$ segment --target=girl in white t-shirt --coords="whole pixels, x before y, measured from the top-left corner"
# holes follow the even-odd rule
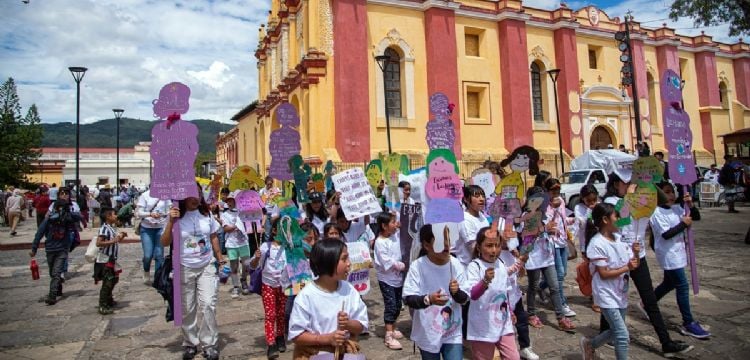
[[[272,225],[270,241],[264,242],[256,252],[250,263],[250,268],[254,270],[260,268],[262,275],[261,295],[265,314],[265,339],[268,345],[267,354],[269,358],[278,357],[278,352],[286,351],[285,330],[285,314],[286,296],[283,292],[281,278],[283,270],[286,266],[286,252],[277,239],[277,229],[280,217],[275,219]]]
[[[475,243],[479,229],[490,226],[490,224],[487,218],[483,213],[486,201],[486,197],[482,188],[477,185],[469,185],[464,188],[464,195],[463,202],[465,207],[464,216],[464,220],[461,224],[459,231],[459,238],[451,252],[466,266],[472,261],[474,253]],[[497,227],[503,229],[504,222]]]
[[[289,338],[295,342],[293,359],[306,359],[321,352],[334,353],[337,347],[347,353],[358,352],[357,336],[368,328],[368,320],[367,309],[358,292],[347,280],[351,265],[347,248],[345,243],[335,239],[325,239],[315,243],[311,252],[310,263],[313,273],[318,277],[313,283],[302,289],[296,298],[289,325]]]
[[[694,220],[700,220],[699,212],[694,208],[690,195],[686,194],[683,199],[683,203],[690,209],[690,215],[685,215],[686,211],[683,207],[676,203],[676,196],[674,188],[670,182],[662,182],[659,186],[666,196],[667,200],[666,204],[657,208],[651,217],[650,222],[654,236],[654,248],[657,259],[664,272],[663,281],[654,290],[657,301],[664,297],[669,291],[675,290],[676,300],[682,316],[683,323],[679,330],[682,334],[701,339],[708,338],[711,334],[702,328],[700,324],[693,318],[690,307],[689,292],[689,286],[685,271],[687,264],[687,256],[685,242],[685,233]]]
[[[468,312],[468,320],[467,339],[471,343],[472,359],[489,360],[493,359],[495,347],[499,350],[501,358],[514,360],[521,359],[515,343],[513,303],[510,296],[513,289],[509,275],[516,272],[524,266],[520,260],[507,268],[499,258],[502,239],[498,231],[485,227],[479,230],[476,240],[475,258],[467,266],[463,276],[460,280],[462,289],[469,294],[472,302]]]
[[[323,233],[323,228],[329,219],[329,215],[323,203],[324,194],[317,192],[309,193],[309,198],[310,202],[304,205],[304,216],[305,220],[312,223],[317,228],[319,233]]]
[[[599,230],[589,241],[586,253],[593,267],[592,290],[595,302],[600,306],[602,314],[611,328],[593,338],[581,337],[580,344],[584,360],[594,358],[596,349],[611,340],[614,341],[616,360],[628,360],[628,351],[629,335],[625,320],[628,302],[629,271],[637,268],[639,260],[638,255],[640,244],[636,241],[631,252],[630,245],[621,240],[616,223],[618,216],[613,205],[604,203],[596,205],[592,212],[593,225]]]
[[[378,234],[374,246],[374,265],[379,285],[383,298],[384,303],[385,343],[386,347],[393,350],[399,350],[403,348],[398,339],[403,338],[403,334],[394,327],[398,318],[402,304],[403,276],[405,265],[401,260],[401,254],[400,243],[394,235],[398,228],[395,214],[384,212],[377,215],[376,220]]]
[[[546,210],[549,200],[544,189],[540,187],[532,187],[527,192],[526,211],[522,217],[522,237],[521,254],[528,254],[528,260],[525,265],[528,276],[528,282],[527,303],[529,315],[529,325],[540,329],[543,325],[537,314],[537,309],[535,301],[535,293],[539,291],[540,279],[543,276],[547,282],[550,292],[550,297],[553,303],[559,330],[568,331],[576,328],[572,321],[565,316],[563,306],[559,292],[557,273],[555,266],[554,251],[554,245],[548,234],[556,232],[559,224],[545,219]]]
[[[550,199],[550,206],[547,207],[546,216],[547,221],[554,224],[555,231],[548,231],[548,234],[554,246],[554,262],[557,275],[559,294],[563,309],[563,315],[567,317],[573,317],[577,314],[569,307],[567,299],[564,293],[564,280],[567,273],[568,255],[568,228],[574,224],[575,219],[567,217],[565,200],[561,197],[560,192],[561,185],[558,179],[550,177],[544,181],[543,185]],[[548,286],[545,282],[539,287],[545,290]]]
[[[420,229],[420,242],[426,255],[420,257],[411,263],[405,282],[403,292],[405,303],[414,310],[412,324],[411,338],[420,350],[422,359],[437,360],[441,358],[445,360],[461,360],[463,351],[461,328],[462,321],[461,304],[465,304],[469,298],[468,294],[460,289],[457,279],[461,277],[465,267],[456,259],[450,255],[450,240],[446,238],[437,251],[432,225],[427,224]]]
[[[586,238],[586,231],[587,225],[591,220],[591,213],[593,209],[599,202],[599,193],[595,186],[591,184],[587,184],[580,189],[580,201],[574,208],[575,225],[574,225],[576,236],[579,242],[579,248],[581,252],[583,262],[585,263],[587,269],[589,260],[586,255],[586,247],[587,243]],[[593,302],[593,297],[588,297],[591,301],[591,307],[593,311],[599,313],[600,309],[598,305]]]

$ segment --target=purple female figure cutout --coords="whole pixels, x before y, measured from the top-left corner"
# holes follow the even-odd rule
[[[285,103],[278,106],[276,110],[276,114],[277,120],[281,127],[270,134],[269,148],[271,156],[271,161],[269,173],[272,178],[284,181],[293,180],[293,175],[288,165],[288,161],[291,157],[300,153],[301,149],[299,132],[294,127],[299,126],[300,120],[296,110],[292,104]]]
[[[442,93],[437,92],[430,97],[430,111],[433,115],[433,119],[427,123],[426,132],[426,141],[430,150],[439,149],[445,149],[454,150],[455,136],[455,131],[452,122],[449,117],[451,112],[448,97]]]

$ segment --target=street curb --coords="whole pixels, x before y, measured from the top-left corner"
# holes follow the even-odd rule
[[[32,248],[32,243],[15,243],[13,244],[0,244],[0,251],[21,250],[27,250]],[[140,243],[140,238],[126,238],[122,240],[121,239],[120,243]],[[89,239],[81,239],[81,243],[77,248],[88,246],[91,240]],[[46,243],[42,242],[39,244],[39,248],[44,248]]]

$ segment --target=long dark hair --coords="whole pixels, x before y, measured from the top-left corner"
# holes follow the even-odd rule
[[[616,186],[617,182],[621,182],[626,183],[619,175],[613,172],[613,173],[609,174],[609,179],[606,185],[606,190],[605,194],[603,198],[605,199],[612,196],[620,198],[622,197],[619,194]]]
[[[308,220],[312,221],[314,217],[318,217],[320,220],[327,221],[329,217],[329,213],[326,209],[325,203],[323,203],[323,194],[319,193],[311,193],[310,198],[311,202],[305,204],[305,214]],[[312,207],[312,201],[320,201],[321,205],[320,209],[316,213]]]
[[[508,166],[514,159],[520,155],[524,155],[528,156],[529,160],[529,174],[536,176],[539,172],[538,162],[540,158],[539,152],[532,147],[527,145],[523,145],[513,150],[513,152],[505,159],[500,162],[500,166],[503,167]]]
[[[463,195],[464,195],[462,200],[467,208],[467,210],[471,202],[471,198],[476,195],[480,194],[486,198],[486,195],[484,191],[480,186],[476,185],[468,185],[464,187],[463,191]]]
[[[316,242],[311,251],[310,258],[310,266],[313,273],[317,276],[322,276],[326,275],[331,276],[335,274],[341,254],[346,247],[345,243],[336,239],[326,239]]]
[[[199,213],[204,216],[208,216],[210,213],[209,205],[205,200],[203,194],[200,184],[196,182],[196,185],[198,189],[198,194],[200,202],[198,208]],[[186,200],[179,200],[178,205],[180,212],[180,218],[184,217],[187,211],[186,206]]]
[[[395,215],[389,212],[382,212],[377,214],[376,218],[376,222],[377,226],[375,230],[375,235],[376,237],[380,236],[383,226],[389,224],[391,220],[395,217]]]
[[[473,254],[473,258],[480,258],[480,249],[483,243],[487,238],[486,233],[491,230],[491,227],[482,227],[477,233],[476,242]],[[502,246],[503,240],[502,235],[499,230],[496,230],[498,239],[500,239],[500,243]]]
[[[427,255],[426,244],[432,243],[435,238],[432,228],[432,224],[424,224],[420,229],[419,233],[419,237],[421,246],[418,256],[421,257]]]
[[[580,198],[581,200],[587,197],[592,194],[596,194],[598,196],[599,194],[598,189],[592,184],[587,184],[582,187],[580,191]]]
[[[599,203],[593,208],[591,219],[587,220],[585,231],[586,249],[589,244],[591,239],[598,233],[604,219],[610,217],[615,211],[615,207],[608,203]]]
[[[548,171],[544,170],[540,170],[536,176],[535,181],[533,186],[537,186],[541,187],[544,186],[545,181],[550,178],[552,174]]]

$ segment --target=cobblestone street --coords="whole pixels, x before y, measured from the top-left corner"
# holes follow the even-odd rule
[[[63,298],[53,307],[36,301],[46,293],[49,279],[43,250],[39,250],[41,280],[31,280],[27,250],[0,250],[0,359],[178,359],[181,354],[181,333],[164,320],[165,305],[156,291],[141,282],[140,244],[130,243],[121,246],[121,261],[123,272],[114,294],[118,303],[114,315],[102,316],[96,312],[99,288],[92,283],[92,265],[84,261],[85,246],[74,250]],[[694,345],[695,349],[684,358],[691,359],[750,359],[750,285],[750,245],[743,244],[744,237],[750,223],[749,208],[743,207],[740,214],[727,214],[725,209],[703,209],[703,220],[695,223],[695,233],[701,282],[700,295],[690,297],[694,316],[714,334],[710,340],[703,341],[681,336],[676,331],[680,318],[674,295],[670,293],[660,304],[673,337]],[[229,297],[229,284],[220,287],[218,311],[221,357],[229,359],[266,358],[263,336],[263,311],[259,295],[252,295],[233,300]],[[548,321],[542,330],[531,329],[533,349],[544,359],[580,359],[578,340],[581,334],[592,335],[597,332],[599,315],[589,310],[587,300],[580,295],[574,280],[576,261],[570,263],[565,289],[576,316],[577,334],[562,333]],[[375,285],[365,299],[369,309],[371,334],[360,342],[368,359],[417,359],[410,341],[403,339],[404,351],[387,350],[383,344],[382,298]],[[630,308],[627,320],[631,334],[630,359],[658,359],[660,349],[652,327],[634,307],[638,300],[635,287],[631,286]],[[663,273],[649,250],[649,263],[655,286],[660,282]],[[26,220],[18,232],[31,243],[34,225],[32,220]],[[397,326],[408,336],[410,321],[408,311],[403,311]],[[614,359],[614,351],[603,346],[598,352],[603,359]],[[542,320],[553,320],[554,312],[546,308]],[[2,229],[0,243],[10,241],[7,229]],[[291,348],[280,359],[291,359]]]

